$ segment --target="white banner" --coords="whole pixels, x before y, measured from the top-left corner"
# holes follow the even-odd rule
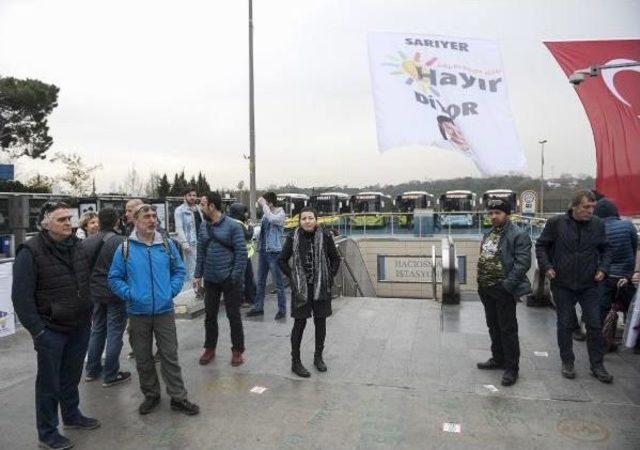
[[[507,89],[498,44],[492,41],[449,37],[394,33],[370,33],[368,39],[370,63],[379,148],[384,151],[397,147],[421,144],[452,150],[471,158],[482,173],[493,174],[524,170],[526,162],[517,138],[508,100]]]
[[[13,263],[11,262],[0,263],[0,338],[10,335],[15,334],[15,319],[13,305],[11,300],[12,280],[12,271]]]

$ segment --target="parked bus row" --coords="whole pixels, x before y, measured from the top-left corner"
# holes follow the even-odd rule
[[[445,192],[437,198],[433,194],[423,191],[408,191],[394,198],[381,192],[364,191],[352,196],[341,192],[326,192],[309,196],[302,194],[281,193],[277,196],[287,214],[287,229],[297,225],[297,216],[302,208],[309,205],[313,206],[318,212],[322,222],[326,225],[334,226],[340,221],[339,215],[350,214],[349,222],[352,227],[378,227],[387,225],[388,217],[381,213],[410,213],[406,216],[400,215],[399,225],[409,225],[410,215],[416,209],[433,209],[439,212],[440,226],[463,227],[478,226],[478,212],[491,198],[499,198],[508,201],[515,212],[518,206],[518,198],[515,191],[504,189],[486,191],[478,202],[476,193],[466,190],[454,190]]]
[[[297,227],[297,216],[302,208],[311,205],[319,211],[320,222],[328,226],[338,226],[341,215],[348,215],[349,225],[355,227],[381,227],[388,224],[389,215],[384,213],[407,213],[396,216],[397,224],[401,226],[410,226],[412,212],[417,209],[432,209],[439,213],[440,226],[463,227],[477,226],[478,215],[472,213],[482,208],[490,198],[501,198],[510,202],[514,211],[518,205],[517,196],[514,191],[503,189],[487,191],[477,203],[476,194],[470,191],[462,190],[447,191],[438,197],[424,191],[408,191],[394,198],[381,192],[366,191],[353,195],[341,192],[325,192],[309,196],[297,193],[278,193],[278,199],[287,214],[286,228]],[[62,195],[27,193],[0,193],[0,234],[10,232],[8,204],[10,197],[22,196],[28,198],[29,232],[35,232],[38,212],[43,203],[52,199],[64,201],[74,208],[76,224],[81,215],[89,211],[97,211],[104,207],[112,207],[124,214],[125,203],[133,197],[118,195],[102,195],[95,197],[75,197]],[[158,216],[163,228],[173,232],[175,227],[173,217],[174,209],[183,202],[183,197],[167,197],[165,198],[143,198],[145,202],[155,205],[158,209]],[[223,200],[227,207],[237,200],[230,195],[225,193]]]

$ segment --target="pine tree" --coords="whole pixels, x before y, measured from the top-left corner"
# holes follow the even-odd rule
[[[161,199],[169,195],[171,191],[172,187],[168,180],[167,174],[165,172],[161,178],[157,188],[158,195]]]
[[[197,189],[198,195],[206,195],[209,191],[210,193],[210,187],[207,181],[205,176],[200,172],[199,171],[196,183],[196,187]]]

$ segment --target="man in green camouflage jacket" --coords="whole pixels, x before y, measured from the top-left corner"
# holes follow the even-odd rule
[[[479,369],[505,369],[502,379],[502,386],[510,386],[516,383],[518,377],[520,356],[516,310],[517,298],[532,291],[526,275],[531,263],[531,238],[510,222],[511,204],[501,199],[490,199],[487,204],[488,214],[493,228],[483,237],[477,269],[478,291],[485,310],[486,321],[491,339],[491,347],[492,357],[487,361],[476,364]]]

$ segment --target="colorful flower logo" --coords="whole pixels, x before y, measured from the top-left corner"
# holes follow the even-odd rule
[[[398,75],[406,77],[405,82],[407,85],[411,85],[422,93],[427,95],[429,94],[440,95],[436,89],[431,86],[431,81],[430,76],[431,68],[437,60],[437,58],[432,58],[425,62],[421,62],[422,56],[420,52],[416,52],[412,58],[405,55],[403,52],[399,51],[397,56],[393,55],[388,56],[389,61],[382,64],[384,66],[394,67],[396,70],[389,73],[392,75]]]

